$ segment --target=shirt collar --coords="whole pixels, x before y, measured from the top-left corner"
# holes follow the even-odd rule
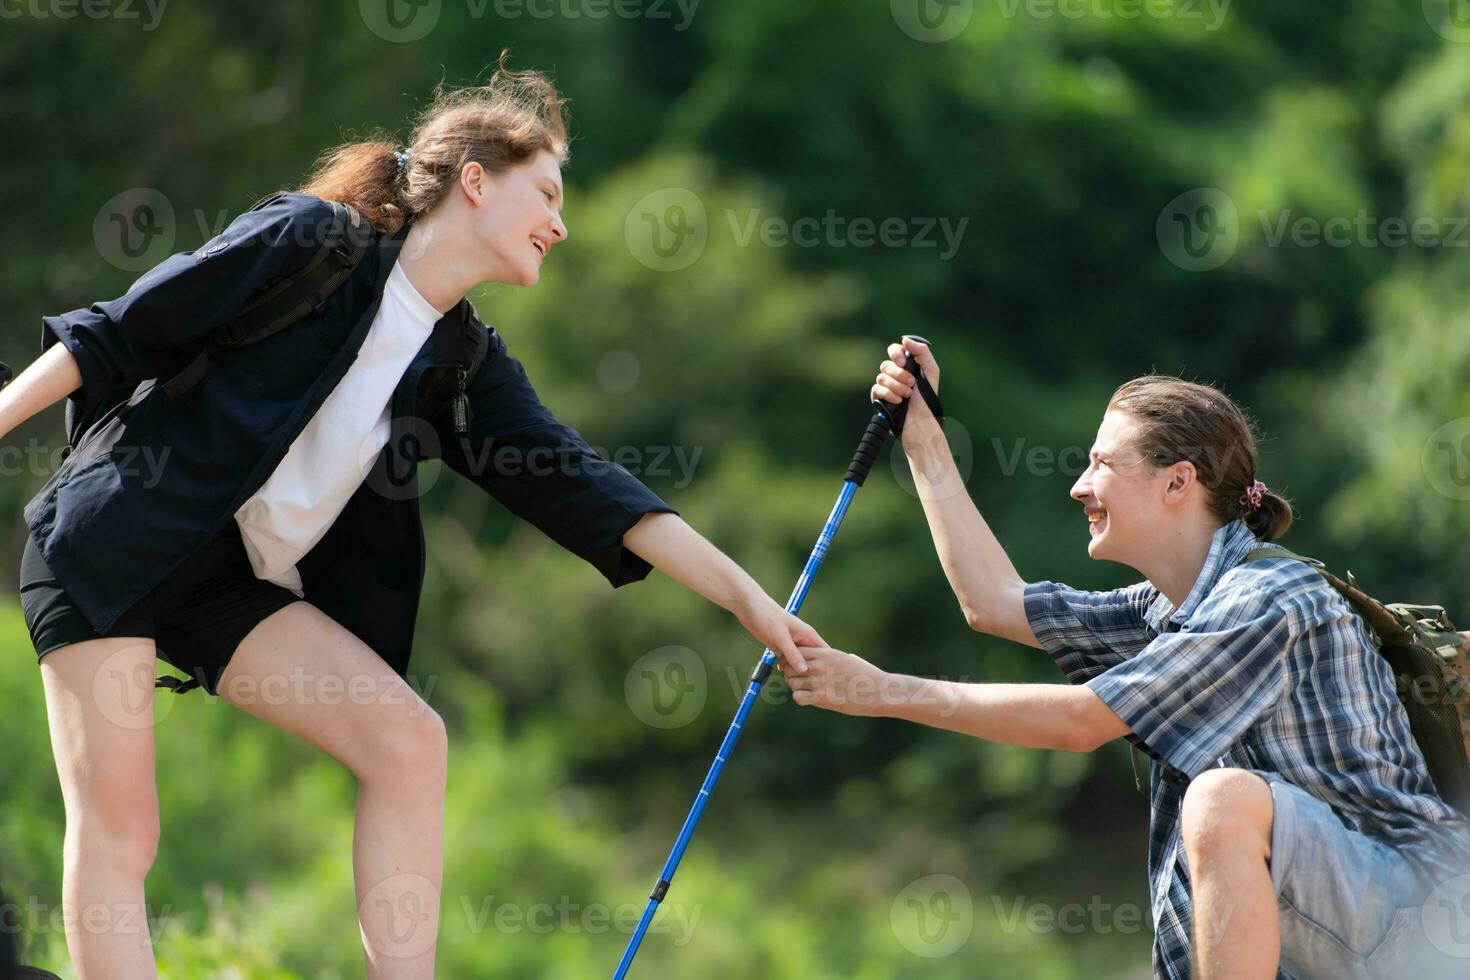
[[[1227,571],[1232,568],[1249,552],[1262,544],[1241,519],[1237,518],[1217,528],[1212,537],[1210,546],[1201,570],[1184,602],[1175,611],[1167,598],[1161,592],[1144,612],[1144,619],[1155,633],[1163,632],[1167,621],[1182,626]]]

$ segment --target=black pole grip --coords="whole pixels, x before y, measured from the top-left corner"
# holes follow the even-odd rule
[[[871,420],[856,452],[848,468],[844,480],[854,482],[859,488],[863,485],[888,435],[887,423],[881,415],[875,414]]]
[[[912,396],[895,405],[874,399],[871,403],[874,413],[846,473],[845,480],[853,482],[859,487],[863,485],[888,435],[900,436]],[[906,352],[907,369],[918,378],[922,376],[922,369],[914,358]],[[926,339],[917,335],[904,335],[906,339],[914,339],[928,346],[932,346]]]
[[[3,362],[0,362],[0,389],[2,389],[13,380],[13,374],[11,368]]]

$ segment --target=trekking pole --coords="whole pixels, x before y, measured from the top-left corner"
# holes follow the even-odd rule
[[[752,674],[747,688],[650,896],[644,911],[613,976],[613,980],[625,978],[654,915],[669,890],[673,877],[760,691],[776,663],[777,656],[767,647]],[[910,403],[907,397],[897,405],[875,400],[871,403],[875,410],[845,475],[843,487],[785,608],[794,615],[799,611],[832,541],[844,518],[857,489],[862,486],[888,435],[900,436]],[[916,378],[918,391],[938,420],[944,416],[938,398],[912,354],[906,354],[907,368]],[[904,335],[927,345],[927,341],[915,335]]]

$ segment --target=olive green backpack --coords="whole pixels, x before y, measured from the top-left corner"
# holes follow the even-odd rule
[[[1408,715],[1411,731],[1424,756],[1429,773],[1441,798],[1470,817],[1470,638],[1456,630],[1442,606],[1405,603],[1384,604],[1362,592],[1350,571],[1344,581],[1327,570],[1321,561],[1298,555],[1278,546],[1251,550],[1241,562],[1277,557],[1298,560],[1312,565],[1347,601],[1366,623],[1370,636],[1394,674],[1398,696]]]

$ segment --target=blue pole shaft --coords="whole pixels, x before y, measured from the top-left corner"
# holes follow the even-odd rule
[[[614,980],[624,979],[656,911],[666,894],[679,864],[753,706],[777,659],[775,654],[767,647],[752,675],[746,691],[688,815],[614,975]],[[798,613],[859,485],[849,480],[844,482],[842,490],[810,555],[802,574],[785,607],[792,614]]]

